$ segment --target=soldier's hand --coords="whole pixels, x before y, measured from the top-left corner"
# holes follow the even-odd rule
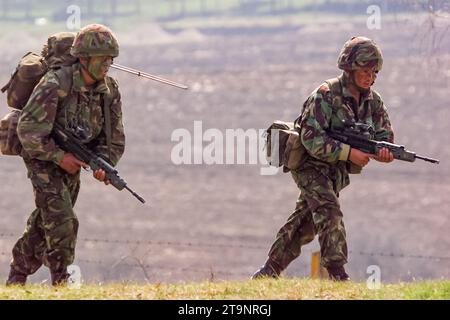
[[[388,163],[393,161],[394,159],[392,152],[390,152],[388,148],[382,148],[381,150],[380,148],[378,155],[373,157],[376,160],[380,162],[383,162]]]
[[[93,172],[94,179],[95,178],[100,181],[105,183],[105,185],[109,185],[110,183],[111,182],[107,179],[106,178],[106,172],[104,170],[100,169],[99,169]]]
[[[75,174],[79,171],[80,171],[81,167],[86,168],[90,167],[85,163],[77,159],[73,154],[69,153],[65,153],[63,158],[59,164],[60,167],[68,173],[72,175]]]
[[[366,153],[354,148],[351,148],[349,158],[350,161],[355,164],[361,167],[363,167],[368,164],[368,163],[373,155]]]

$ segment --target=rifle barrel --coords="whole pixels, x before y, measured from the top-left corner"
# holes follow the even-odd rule
[[[127,186],[125,186],[126,191],[127,190],[134,196],[142,203],[145,204],[145,200],[135,192],[132,190]]]
[[[417,155],[415,155],[415,158],[423,160],[429,162],[437,164],[439,164],[440,161],[436,159],[425,157]]]
[[[113,68],[123,71],[152,80],[156,81],[173,86],[179,88],[186,90],[188,89],[188,86],[169,80],[160,77],[147,73],[134,69],[114,63],[110,66]]]

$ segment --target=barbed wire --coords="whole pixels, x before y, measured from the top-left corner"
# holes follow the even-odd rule
[[[176,246],[199,247],[224,248],[234,248],[257,249],[266,249],[266,246],[258,245],[235,244],[213,243],[205,243],[187,242],[171,241],[167,241],[137,240],[112,240],[108,239],[88,238],[81,238],[82,241],[100,243],[130,244],[143,245],[171,246]]]
[[[193,248],[203,248],[207,247],[212,248],[230,248],[253,249],[267,249],[267,245],[257,245],[239,244],[211,243],[189,242],[154,240],[110,239],[93,238],[79,238],[78,241],[81,241],[97,243],[120,244],[150,245],[161,246],[180,246]],[[392,253],[378,252],[366,252],[364,251],[350,250],[348,254],[354,254],[363,256],[396,258],[415,259],[434,260],[438,261],[445,260],[450,260],[450,257],[419,254]],[[0,238],[17,237],[17,235],[11,232],[0,232]],[[304,251],[312,253],[313,250],[309,249]]]
[[[357,251],[351,251],[350,249],[349,254],[354,254],[367,256],[378,257],[402,258],[413,259],[417,259],[436,260],[438,261],[443,260],[450,260],[450,257],[441,256],[423,255],[412,254],[394,253],[371,252]]]
[[[209,276],[210,278],[216,275],[227,276],[243,276],[248,277],[251,273],[243,272],[239,272],[225,271],[217,269],[213,266],[208,269],[202,269],[191,267],[172,267],[168,266],[164,267],[147,264],[142,262],[135,257],[131,256],[126,256],[121,258],[117,261],[111,261],[88,259],[81,258],[76,260],[77,263],[85,263],[98,265],[106,267],[113,269],[121,265],[134,268],[147,269],[154,270],[154,269],[167,271],[187,273],[194,273],[205,274]],[[130,263],[123,260],[130,258],[139,261],[136,263]],[[0,252],[0,256],[11,256],[11,253],[4,252]]]
[[[150,245],[163,246],[175,246],[198,247],[225,248],[233,248],[256,249],[267,249],[267,246],[259,245],[238,244],[212,243],[185,242],[174,241],[156,240],[141,240],[123,239],[125,240],[117,239],[88,238],[78,238],[78,241],[92,242],[97,243],[122,244]],[[13,237],[17,237],[17,234],[10,232],[0,232],[0,238]]]

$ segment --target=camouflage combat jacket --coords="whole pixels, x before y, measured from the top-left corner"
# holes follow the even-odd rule
[[[124,152],[125,138],[122,120],[121,99],[117,82],[109,76],[89,87],[85,85],[82,77],[79,62],[71,66],[48,72],[37,85],[23,110],[18,122],[18,135],[24,150],[24,158],[29,158],[52,162],[59,164],[65,154],[50,136],[55,120],[67,129],[81,128],[83,133],[83,142],[92,150],[107,159],[115,166]],[[109,152],[107,144],[105,120],[103,109],[109,106],[110,110],[111,128],[111,152]]]
[[[304,162],[298,170],[315,169],[334,180],[337,192],[349,184],[349,169],[353,165],[348,159],[350,151],[350,146],[330,138],[325,130],[343,126],[342,121],[346,119],[353,120],[371,125],[375,131],[374,140],[393,142],[394,136],[387,109],[378,93],[371,88],[366,95],[361,96],[360,104],[353,98],[347,86],[346,76],[342,75],[338,77],[341,84],[342,92],[342,104],[336,108],[333,104],[333,96],[328,84],[324,83],[310,95],[304,105],[304,110],[300,121],[302,142],[308,153]]]

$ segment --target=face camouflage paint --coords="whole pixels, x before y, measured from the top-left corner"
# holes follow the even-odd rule
[[[96,57],[91,57],[89,61],[87,70],[89,73],[89,75],[98,81],[103,79],[106,75],[113,61],[111,57],[99,56],[94,56]]]

